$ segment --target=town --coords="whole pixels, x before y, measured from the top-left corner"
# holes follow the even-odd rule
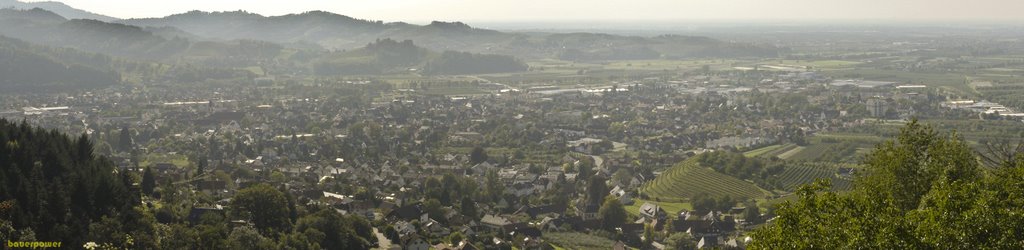
[[[160,18],[118,19],[46,7],[0,9],[0,219],[0,236],[20,242],[55,242],[92,249],[624,249],[929,248],[955,237],[965,247],[971,239],[1020,246],[1019,237],[974,232],[972,226],[955,227],[969,236],[951,236],[920,221],[960,220],[984,224],[983,232],[1002,232],[1019,225],[1019,192],[1013,185],[1024,148],[1024,46],[1018,28],[992,25],[982,29],[858,25],[699,29],[651,35],[489,30],[457,22],[434,21],[424,25],[356,19],[322,10],[271,17],[243,11],[217,12],[193,11]],[[900,227],[888,237],[842,239],[859,242],[820,246],[808,238],[834,243],[845,236],[816,237],[806,225],[838,225],[857,217],[858,228],[828,232],[862,232],[879,225]],[[886,240],[892,238],[917,240],[903,246]]]

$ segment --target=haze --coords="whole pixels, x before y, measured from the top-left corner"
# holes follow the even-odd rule
[[[902,1],[880,0],[849,1],[845,0],[781,0],[775,1],[753,0],[613,0],[599,1],[577,0],[546,1],[536,0],[383,0],[333,1],[311,0],[271,1],[220,0],[216,1],[194,0],[164,0],[148,1],[126,0],[65,0],[66,4],[101,14],[122,18],[158,17],[194,10],[215,11],[245,10],[265,15],[278,15],[315,10],[324,10],[360,18],[391,21],[403,21],[416,23],[435,20],[483,21],[492,22],[545,21],[581,21],[588,20],[621,21],[724,20],[907,20],[911,21],[930,20],[978,20],[1017,21],[1024,20],[1016,11],[1024,8],[1024,1],[1008,0],[906,0]]]

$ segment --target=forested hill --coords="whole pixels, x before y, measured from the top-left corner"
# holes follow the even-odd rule
[[[87,51],[134,59],[149,60],[163,59],[180,52],[188,48],[189,42],[183,38],[166,39],[138,27],[87,19],[78,19],[66,20],[52,12],[40,9],[21,10],[3,9],[0,13],[0,35],[12,37],[38,44],[59,47],[69,47]]]
[[[98,229],[112,229],[118,232],[129,232],[144,229],[132,228],[140,215],[132,210],[132,206],[139,203],[140,194],[130,191],[131,181],[126,173],[115,173],[113,164],[106,159],[93,154],[93,145],[86,136],[72,138],[60,133],[32,127],[24,123],[16,124],[0,118],[0,237],[13,241],[61,241],[64,246],[81,246],[90,233],[101,237],[92,240],[103,240],[116,235],[103,235]],[[117,228],[110,228],[112,223]]]
[[[477,54],[465,52],[445,51],[438,59],[428,62],[424,68],[424,72],[428,74],[436,74],[440,75],[455,74],[494,73],[508,72],[526,71],[529,67],[524,63],[511,56],[483,54]]]
[[[66,90],[109,86],[120,82],[120,74],[107,68],[113,60],[109,57],[97,54],[79,52],[71,49],[55,49],[32,45],[18,40],[0,36],[0,80],[0,90],[7,92],[36,91],[43,90]]]
[[[115,22],[144,27],[173,27],[206,39],[217,40],[251,39],[286,44],[303,42],[314,43],[329,49],[356,49],[379,38],[389,38],[397,40],[411,40],[426,48],[437,51],[456,51],[508,55],[529,59],[557,58],[576,60],[604,60],[703,57],[711,56],[742,57],[775,56],[788,49],[775,47],[726,42],[705,37],[678,36],[642,37],[584,33],[526,33],[504,32],[473,27],[461,22],[447,22],[435,21],[425,25],[359,19],[323,11],[316,11],[278,16],[266,16],[242,11],[224,12],[193,11],[160,18],[128,19]]]
[[[360,74],[377,74],[403,72],[412,69],[422,69],[423,73],[438,75],[477,74],[512,72],[524,71],[528,69],[527,65],[513,56],[447,51],[440,54],[418,46],[409,40],[399,42],[391,39],[380,39],[359,49],[341,52],[327,53],[319,56],[313,63],[314,72],[319,75]]]
[[[15,0],[0,0],[0,9],[8,8],[19,9],[31,9],[38,8],[47,10],[55,13],[65,18],[72,19],[90,19],[104,21],[111,21],[116,20],[116,18],[98,14],[74,8],[63,3],[52,1],[43,1],[23,2]]]

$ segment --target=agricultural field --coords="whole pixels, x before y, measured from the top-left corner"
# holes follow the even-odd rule
[[[799,186],[811,183],[818,179],[830,178],[832,182],[833,190],[840,191],[849,190],[851,187],[851,179],[846,177],[840,177],[838,174],[840,167],[851,168],[859,168],[855,165],[849,164],[819,163],[796,163],[798,164],[787,165],[784,171],[777,177],[787,191],[795,191]]]
[[[420,92],[429,95],[443,95],[447,96],[460,95],[481,95],[490,93],[479,88],[473,87],[453,87],[451,88],[446,87],[442,88],[431,88]]]
[[[863,63],[855,61],[833,60],[820,60],[816,61],[800,60],[771,60],[769,61],[763,61],[759,63],[763,65],[761,69],[771,70],[773,68],[787,68],[803,70],[809,68],[819,70],[830,70],[851,69],[855,66]]]
[[[893,70],[871,69],[850,69],[846,70],[823,71],[824,74],[837,78],[854,78],[868,80],[891,81],[901,84],[920,84],[949,90],[957,93],[975,96],[979,94],[965,83],[966,78],[964,75],[947,73],[924,73],[908,72]]]
[[[609,239],[593,235],[576,232],[548,232],[543,234],[542,238],[557,248],[568,249],[611,249],[615,242]]]
[[[640,191],[651,199],[673,201],[687,200],[697,194],[704,193],[717,197],[726,195],[736,198],[757,198],[765,196],[766,192],[752,183],[735,178],[715,171],[711,169],[697,164],[696,157],[676,165],[668,170],[652,181],[646,184]]]

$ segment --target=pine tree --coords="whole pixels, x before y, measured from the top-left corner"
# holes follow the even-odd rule
[[[144,171],[141,186],[143,193],[147,195],[152,195],[155,187],[155,178],[153,173],[150,167],[146,167]]]

